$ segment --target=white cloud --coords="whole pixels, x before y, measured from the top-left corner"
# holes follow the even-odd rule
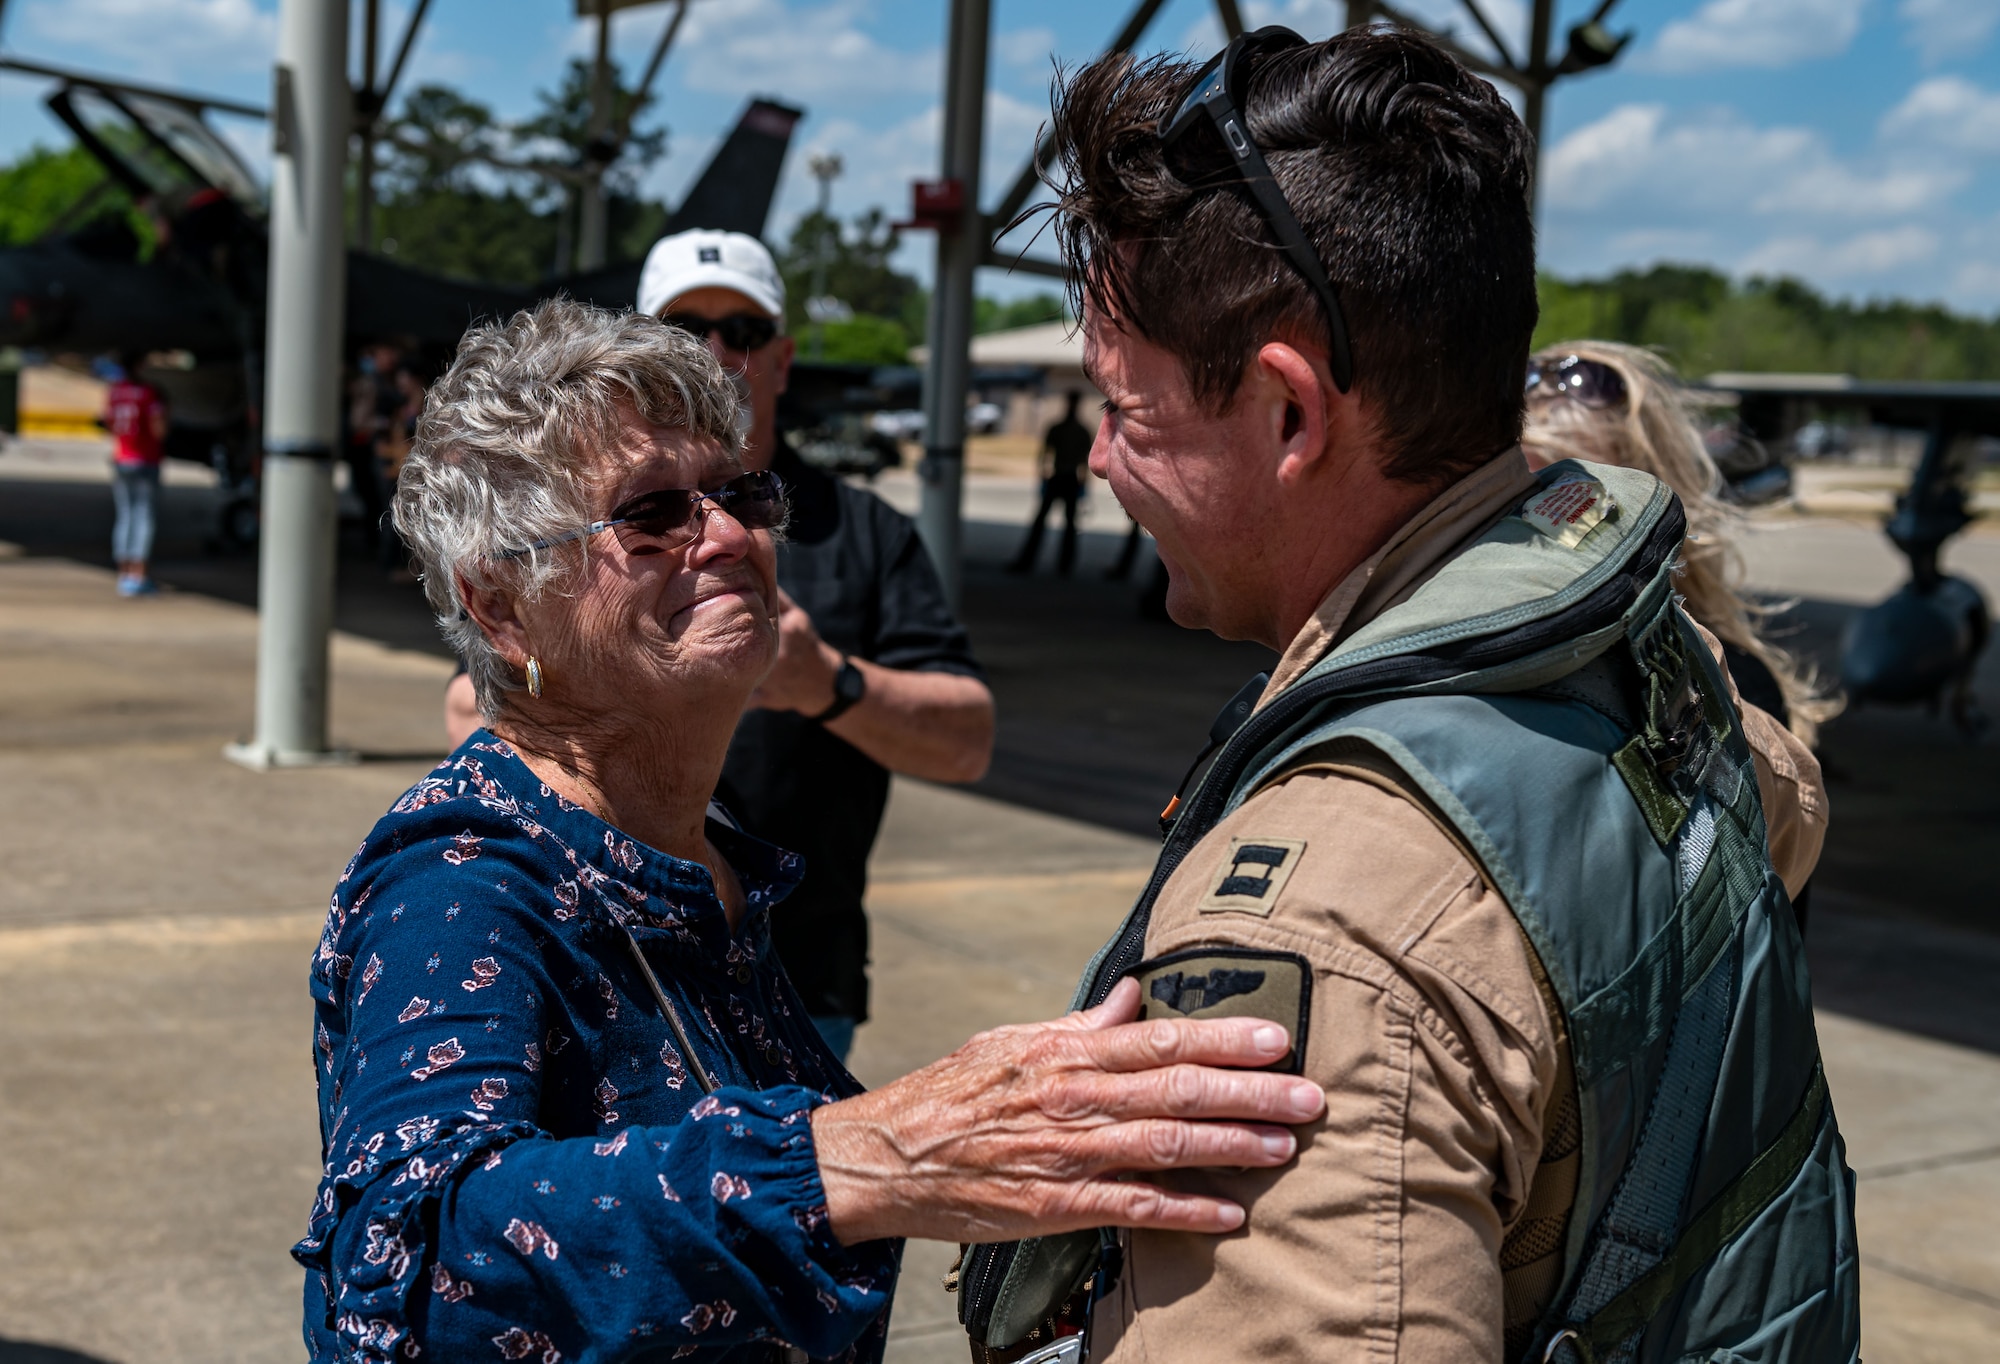
[[[95,54],[120,70],[157,79],[194,77],[205,71],[261,70],[270,67],[276,48],[277,19],[249,0],[63,0],[29,7],[20,15],[23,28],[40,42],[58,44]]]
[[[1973,55],[1982,49],[2000,24],[2000,0],[1902,0],[1897,13],[1909,27],[1908,39],[1920,52],[1925,61],[1932,63]]]
[[[1005,65],[1042,70],[1046,71],[1057,47],[1057,39],[1054,31],[1042,25],[999,33],[993,40],[993,51]]]
[[[2000,308],[2000,261],[1968,261],[1959,266],[1953,276],[1950,296],[1954,308]]]
[[[1345,15],[1341,5],[1323,0],[1244,0],[1240,8],[1247,30],[1276,24],[1290,28],[1317,42],[1342,29]],[[1137,48],[1141,52],[1174,51],[1191,60],[1204,61],[1225,46],[1225,34],[1211,5],[1203,3],[1195,19],[1182,30],[1177,44],[1168,43],[1158,28],[1142,38]],[[1100,41],[1107,41],[1114,35],[1107,29]]]
[[[1434,32],[1448,36],[1459,45],[1480,56],[1495,58],[1500,56],[1479,25],[1469,16],[1460,0],[1411,0],[1397,8]],[[1528,56],[1530,20],[1529,7],[1521,0],[1476,0],[1480,9],[1501,38],[1509,59],[1526,60]],[[1559,60],[1562,54],[1562,30],[1558,30],[1553,40],[1556,50],[1551,54]]]
[[[1988,91],[1958,76],[1937,76],[1922,81],[1881,121],[1884,136],[1961,152],[2000,153],[2000,93]]]
[[[1737,261],[1737,272],[1748,275],[1788,275],[1817,280],[1840,279],[1878,275],[1933,259],[1940,244],[1937,234],[1916,224],[1862,233],[1846,240],[1828,243],[1808,234],[1773,238]]]
[[[1612,255],[1619,260],[1644,262],[1702,260],[1714,258],[1715,252],[1715,233],[1703,228],[1660,228],[1644,227],[1617,233],[1606,243]],[[1558,262],[1543,262],[1559,274],[1575,274]]]
[[[1931,207],[1965,184],[1969,177],[1963,169],[1952,167],[1923,168],[1897,167],[1871,177],[1829,160],[1782,180],[1766,193],[1753,198],[1751,206],[1758,212],[1859,216],[1895,216]]]
[[[1548,153],[1542,166],[1547,204],[1560,212],[1612,209],[1674,222],[1716,214],[1895,216],[1936,205],[1963,184],[1967,175],[1959,168],[1896,165],[1877,174],[1854,168],[1834,157],[1817,131],[1797,127],[1756,127],[1727,110],[1676,118],[1662,103],[1627,104],[1561,139]]]
[[[1642,59],[1644,67],[1671,72],[1703,72],[1726,67],[1777,68],[1844,53],[1858,32],[1866,0],[1709,0],[1695,15],[1669,23]]]
[[[727,5],[696,5],[690,12],[673,61],[680,82],[696,90],[737,95],[768,94],[800,101],[866,101],[891,96],[939,95],[943,66],[935,35],[926,35],[934,44],[913,51],[886,47],[867,28],[868,13],[860,0],[834,0],[823,4],[789,3],[785,0],[737,0]]]

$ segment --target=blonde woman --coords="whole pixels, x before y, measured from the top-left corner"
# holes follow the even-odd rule
[[[1648,471],[1672,487],[1685,505],[1688,529],[1679,585],[1690,615],[1722,641],[1728,664],[1743,697],[1778,718],[1809,746],[1815,741],[1818,725],[1839,712],[1840,702],[1818,695],[1810,668],[1770,641],[1758,628],[1767,610],[1746,598],[1740,589],[1744,566],[1736,542],[1741,516],[1718,496],[1723,481],[1692,417],[1688,393],[1670,367],[1652,352],[1615,342],[1584,340],[1548,347],[1530,358],[1524,444],[1530,463],[1539,468],[1569,457]]]

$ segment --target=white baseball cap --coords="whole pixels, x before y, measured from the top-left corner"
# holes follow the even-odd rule
[[[655,243],[644,261],[637,296],[638,311],[658,315],[679,297],[700,288],[719,287],[740,293],[782,323],[785,301],[785,286],[772,255],[762,242],[743,233],[695,229],[664,237]]]

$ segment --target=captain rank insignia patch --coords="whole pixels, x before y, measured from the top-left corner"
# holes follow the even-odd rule
[[[1234,838],[1208,890],[1195,907],[1202,913],[1234,911],[1269,917],[1284,886],[1296,868],[1307,844],[1302,840],[1275,838]]]
[[[1299,954],[1228,947],[1191,949],[1142,962],[1133,970],[1141,988],[1141,1019],[1255,1017],[1283,1025],[1292,1040],[1292,1050],[1268,1069],[1300,1073],[1301,1041],[1308,1036],[1310,996],[1308,963]]]

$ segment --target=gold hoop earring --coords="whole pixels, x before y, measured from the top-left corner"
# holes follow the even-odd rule
[[[527,689],[532,698],[540,698],[543,692],[543,671],[537,659],[533,656],[528,656],[525,669]]]

